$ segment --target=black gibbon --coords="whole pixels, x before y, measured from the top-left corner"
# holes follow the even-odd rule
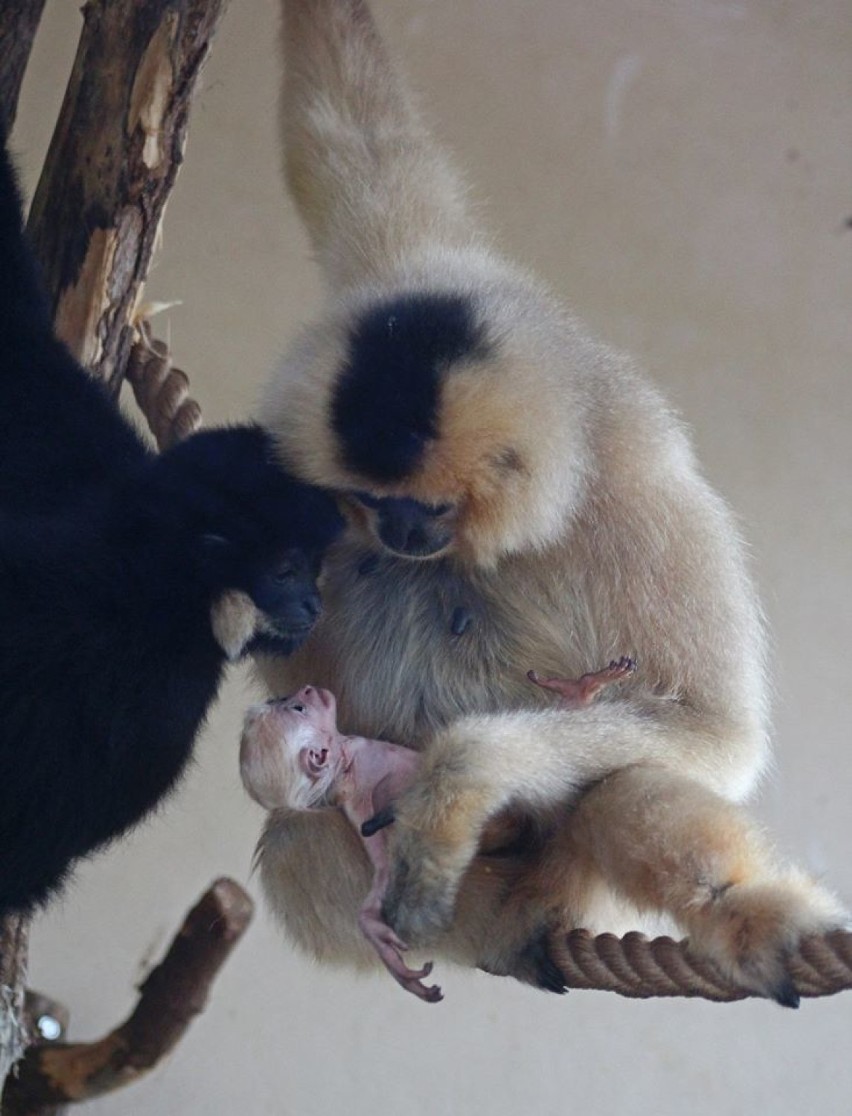
[[[185,766],[227,660],[260,648],[286,656],[303,641],[321,611],[316,580],[323,552],[343,524],[331,498],[283,472],[267,434],[254,425],[199,433],[161,456],[151,453],[98,383],[83,370],[53,333],[48,304],[25,236],[14,173],[5,149],[0,157],[0,766],[0,915],[40,905],[61,885],[74,861],[118,836],[146,815],[172,788]]]
[[[384,919],[412,947],[559,990],[545,943],[552,927],[625,928],[641,911],[665,913],[731,977],[786,1004],[796,1002],[783,960],[802,935],[835,926],[845,917],[835,899],[804,875],[780,865],[738,805],[752,790],[768,759],[764,630],[741,541],[728,508],[700,474],[685,430],[653,386],[627,357],[599,342],[537,281],[496,254],[469,211],[464,186],[422,123],[389,61],[364,0],[284,0],[282,131],[288,181],[331,293],[328,310],[296,343],[268,389],[264,419],[299,476],[343,494],[351,527],[329,556],[324,618],[295,658],[264,668],[273,693],[289,693],[307,681],[335,692],[344,731],[427,748],[417,779],[396,806]],[[319,958],[371,963],[356,920],[372,874],[360,841],[341,817],[278,812],[269,819],[259,850],[266,890],[291,937]],[[625,654],[637,661],[636,673],[587,708],[561,710],[524,672],[572,676]],[[487,820],[511,803],[534,819],[527,847],[501,857],[476,855]]]

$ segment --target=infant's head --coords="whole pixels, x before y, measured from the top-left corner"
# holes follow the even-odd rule
[[[240,765],[243,784],[252,798],[267,809],[288,808],[298,810],[312,810],[331,806],[335,781],[343,761],[336,721],[336,701],[329,691],[306,686],[291,697],[267,702],[250,708],[245,717],[240,750]]]

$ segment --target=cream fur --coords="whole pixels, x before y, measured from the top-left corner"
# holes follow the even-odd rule
[[[552,924],[584,925],[603,889],[616,894],[624,908],[670,914],[719,963],[758,990],[784,999],[783,954],[802,933],[838,923],[841,909],[817,886],[779,868],[737,803],[752,790],[768,759],[763,625],[740,538],[729,510],[701,476],[681,423],[630,359],[600,343],[533,278],[500,259],[469,215],[462,182],[428,135],[386,55],[363,0],[284,0],[283,139],[288,182],[311,236],[330,293],[324,317],[297,340],[269,387],[262,413],[288,459],[306,479],[344,491],[362,489],[458,506],[455,549],[433,563],[385,558],[372,575],[357,572],[371,539],[369,514],[353,511],[353,528],[327,563],[324,618],[303,650],[288,661],[261,668],[271,688],[282,694],[307,681],[335,691],[344,729],[426,748],[423,774],[399,806],[393,837],[398,858],[387,909],[400,934],[467,963],[537,982],[534,943]],[[495,358],[453,370],[442,391],[438,438],[410,482],[380,490],[343,469],[326,413],[354,314],[400,290],[466,292],[497,342]],[[269,822],[260,849],[265,887],[292,937],[320,958],[366,960],[355,916],[370,879],[362,849],[340,820],[278,813]],[[624,654],[637,659],[638,673],[591,708],[553,713],[524,672],[579,675]],[[496,861],[474,857],[483,825],[498,809],[515,803],[540,816],[547,839],[526,853]],[[460,602],[477,618],[470,637],[452,638],[449,617]]]

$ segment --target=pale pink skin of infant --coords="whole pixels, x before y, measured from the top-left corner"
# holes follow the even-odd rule
[[[299,751],[295,760],[308,779],[326,782],[325,802],[342,810],[360,835],[362,824],[392,803],[413,780],[420,759],[416,751],[388,742],[340,734],[336,724],[336,700],[331,692],[308,685],[289,698],[256,707],[248,712],[241,745],[241,769],[244,785],[252,797],[267,809],[295,806],[287,797],[286,761],[281,751],[286,747]],[[381,917],[381,906],[389,878],[388,836],[383,829],[362,840],[373,867],[373,882],[358,914],[359,927],[395,980],[405,989],[427,1002],[438,1002],[443,998],[439,987],[422,983],[432,970],[431,961],[418,970],[408,969],[402,957],[407,947]]]
[[[256,706],[246,716],[240,755],[242,780],[249,794],[267,810],[284,807],[322,809],[331,806],[342,810],[360,836],[363,823],[390,807],[414,780],[421,757],[411,749],[385,741],[340,734],[336,720],[336,700],[330,691],[307,685],[291,697]],[[389,878],[388,836],[383,828],[362,840],[373,867],[373,882],[358,914],[359,927],[395,980],[406,990],[427,1002],[439,1002],[442,998],[440,987],[422,983],[432,970],[431,961],[418,970],[408,969],[402,955],[408,948],[382,918],[381,909]],[[632,660],[625,657],[602,670],[574,679],[559,677],[543,679],[530,670],[529,681],[559,694],[559,706],[569,710],[590,704],[604,687],[624,678],[636,668]],[[286,748],[290,759],[312,783],[323,782],[323,806],[305,807],[292,801]]]

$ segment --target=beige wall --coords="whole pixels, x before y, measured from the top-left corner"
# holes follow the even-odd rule
[[[750,541],[775,639],[778,770],[763,790],[758,809],[786,847],[851,899],[852,693],[848,660],[852,631],[852,228],[852,12],[843,0],[376,0],[380,21],[463,163],[507,248],[544,274],[602,334],[642,357],[692,424],[708,474],[738,509]],[[89,1110],[137,1116],[369,1113],[608,1114],[845,1114],[852,1110],[851,995],[807,1004],[796,1014],[762,1003],[625,1002],[603,993],[550,997],[480,974],[441,972],[447,1001],[434,1009],[406,997],[388,981],[319,972],[289,951],[263,911],[216,987],[214,1001],[170,1062],[147,1082]],[[233,0],[195,111],[185,168],[167,215],[164,245],[149,288],[152,297],[183,301],[163,322],[211,421],[245,415],[286,340],[318,304],[318,286],[301,231],[279,188],[275,142],[275,4],[270,0]],[[196,893],[223,871],[245,881],[260,817],[237,784],[236,739],[250,684],[235,674],[217,706],[184,789],[157,818],[119,848],[88,865],[33,935],[33,981],[72,1006],[76,1038],[97,1035],[127,1011],[142,958],[156,956]],[[50,0],[25,91],[15,142],[32,180],[52,126],[80,23],[77,2]]]

